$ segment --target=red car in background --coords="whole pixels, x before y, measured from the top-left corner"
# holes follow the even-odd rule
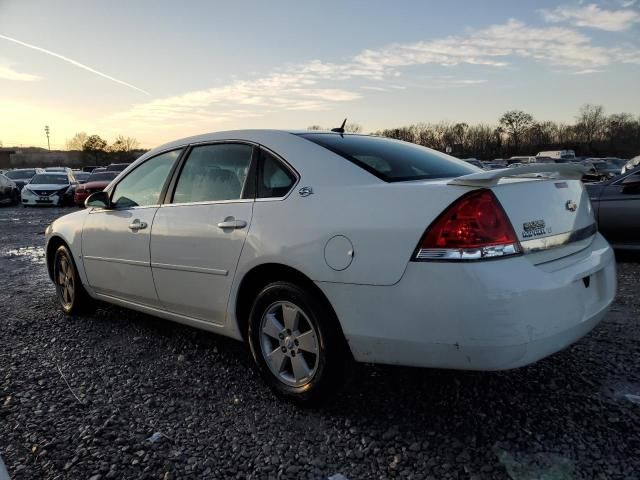
[[[102,172],[92,173],[84,184],[78,185],[75,192],[74,199],[75,204],[83,208],[86,198],[93,193],[104,190],[109,184],[121,172],[115,171],[104,171]]]

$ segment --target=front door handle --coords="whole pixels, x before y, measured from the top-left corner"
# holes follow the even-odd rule
[[[130,223],[128,228],[133,231],[136,232],[139,230],[147,228],[147,223],[145,222],[141,222],[141,221],[137,219]]]
[[[217,224],[218,228],[225,229],[239,229],[244,228],[247,224],[247,222],[243,220],[237,220],[232,218],[234,217],[232,217],[224,220],[225,221],[220,222]]]

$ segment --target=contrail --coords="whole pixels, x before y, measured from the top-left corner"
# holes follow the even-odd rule
[[[150,93],[133,85],[103,73],[67,57],[37,46],[23,42],[19,40],[0,34],[0,38],[23,46],[58,58],[75,66],[95,74],[112,81],[130,88],[150,96]]]

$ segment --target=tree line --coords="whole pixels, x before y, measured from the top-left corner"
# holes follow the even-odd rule
[[[88,162],[102,163],[109,162],[130,162],[139,156],[144,151],[139,148],[140,144],[137,139],[119,134],[111,144],[98,135],[89,135],[85,132],[78,132],[70,139],[66,140],[66,149],[70,151],[79,151],[83,152],[83,161]]]
[[[636,117],[629,113],[616,113],[607,115],[603,106],[599,105],[585,104],[579,109],[573,124],[537,120],[530,114],[520,110],[507,111],[500,118],[497,125],[457,123],[453,122],[419,123],[403,127],[380,130],[372,134],[408,141],[442,151],[451,150],[452,154],[464,158],[471,157],[482,159],[506,158],[518,155],[535,155],[538,151],[551,150],[572,149],[579,155],[599,157],[610,156],[629,158],[640,154],[640,116]]]

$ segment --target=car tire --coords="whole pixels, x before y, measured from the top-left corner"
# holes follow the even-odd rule
[[[259,292],[250,311],[247,334],[251,355],[261,376],[277,395],[301,404],[319,403],[338,393],[344,384],[353,362],[337,319],[331,307],[322,299],[297,285],[287,282],[276,282],[268,285]]]
[[[70,315],[86,312],[91,310],[95,307],[95,302],[88,294],[83,286],[74,261],[69,249],[65,245],[61,245],[55,252],[53,268],[53,276],[57,297],[65,314]]]

